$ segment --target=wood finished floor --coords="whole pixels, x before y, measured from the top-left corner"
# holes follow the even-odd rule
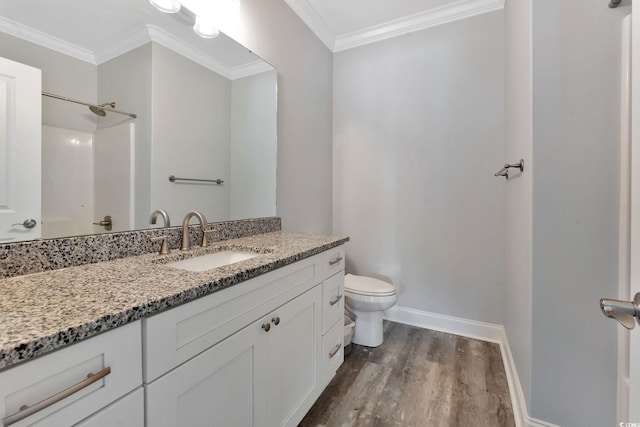
[[[499,345],[478,340],[385,321],[384,344],[376,348],[369,348],[355,345],[332,381],[299,425],[303,427],[384,426],[420,427],[441,426],[490,427],[515,426],[510,397]]]

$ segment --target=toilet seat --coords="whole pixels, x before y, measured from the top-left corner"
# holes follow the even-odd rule
[[[353,275],[348,273],[345,277],[345,292],[359,295],[376,297],[391,296],[396,294],[396,288],[391,284],[381,280],[369,277]]]

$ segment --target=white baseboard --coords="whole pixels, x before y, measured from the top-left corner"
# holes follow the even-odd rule
[[[395,306],[384,312],[384,318],[388,320],[417,327],[434,330],[491,342],[499,344],[509,387],[516,427],[557,427],[559,426],[529,417],[527,413],[526,403],[513,358],[504,326],[422,311],[398,306]]]
[[[500,325],[475,321],[456,317],[438,314],[403,307],[395,306],[384,312],[384,318],[396,322],[419,327],[463,336],[498,343],[502,341],[504,327]]]
[[[528,427],[559,427],[559,426],[529,417],[528,418]]]

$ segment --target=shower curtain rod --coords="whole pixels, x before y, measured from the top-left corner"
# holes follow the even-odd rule
[[[611,0],[609,4],[609,8],[614,8],[618,7],[618,5],[623,1],[621,0]]]
[[[133,118],[137,118],[136,114],[110,108],[108,109],[103,106],[96,105],[73,99],[58,95],[42,91],[42,95],[45,96],[61,100],[78,104],[83,105],[107,112],[111,112],[125,115],[129,116]]]

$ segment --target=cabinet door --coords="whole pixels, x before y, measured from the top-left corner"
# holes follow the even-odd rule
[[[271,330],[268,334],[268,396],[269,426],[295,426],[301,420],[320,394],[322,385],[321,374],[322,320],[322,286],[317,286],[271,313]]]
[[[236,426],[266,426],[267,400],[267,334],[262,328],[262,320],[250,325],[153,382],[147,386],[147,427],[165,426],[169,427]]]
[[[142,386],[135,391],[115,402],[79,423],[74,425],[74,427],[144,427],[144,394]]]

